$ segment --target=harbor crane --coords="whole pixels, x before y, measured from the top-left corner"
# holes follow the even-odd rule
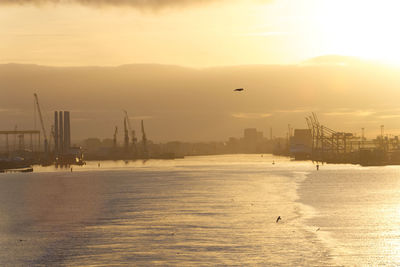
[[[129,150],[129,138],[127,126],[127,119],[125,116],[124,121],[124,142],[125,152],[128,152]]]
[[[34,93],[34,97],[36,106],[38,111],[40,121],[42,130],[43,131],[44,141],[44,151],[46,155],[48,151],[48,141],[46,132],[42,115],[39,103],[38,97],[36,93]]]
[[[129,113],[125,110],[123,110],[127,124],[128,129],[131,136],[131,140],[134,151],[136,151],[136,145],[137,139],[135,133],[135,132],[132,127],[130,121],[128,114]]]

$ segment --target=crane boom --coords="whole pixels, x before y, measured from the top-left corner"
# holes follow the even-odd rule
[[[35,93],[34,92],[35,103],[36,101],[37,110],[39,115],[40,123],[41,121],[41,126],[43,133],[44,138],[45,152],[47,152],[47,148],[48,142],[47,136],[45,128],[41,111],[39,103],[37,94]]]
[[[130,135],[133,147],[135,150],[135,147],[137,139],[135,133],[136,132],[132,129],[128,113],[126,110],[123,110],[124,114],[125,114],[125,118],[127,122],[127,125]]]
[[[132,130],[131,131],[131,126],[128,114],[126,110],[123,110],[124,113],[127,121],[128,130],[131,132]]]
[[[34,95],[37,109],[38,111],[39,117],[41,124],[42,129],[45,140],[47,139],[47,137],[45,129],[43,120],[41,111],[39,103],[37,94],[35,92]]]
[[[145,133],[144,124],[143,120],[141,120],[141,124],[142,138],[145,143],[147,140],[146,134]]]

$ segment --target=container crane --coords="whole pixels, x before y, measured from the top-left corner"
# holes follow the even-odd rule
[[[124,118],[124,142],[125,152],[128,152],[129,150],[129,138],[127,126],[127,120],[128,119]]]
[[[42,130],[43,131],[44,141],[44,151],[46,155],[48,151],[48,141],[46,132],[45,128],[41,111],[39,103],[37,94],[35,93],[34,92],[34,97],[35,101],[39,116]]]
[[[130,120],[128,114],[126,110],[123,110],[123,112],[124,112],[127,123],[127,125],[129,132],[131,136],[131,140],[133,148],[135,149],[137,140],[135,133],[135,132],[132,128],[130,122]]]

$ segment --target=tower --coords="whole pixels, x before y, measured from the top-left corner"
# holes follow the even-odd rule
[[[59,111],[59,153],[62,154],[63,154],[64,150],[64,129],[63,116],[63,112],[61,111]]]
[[[54,151],[56,155],[59,153],[59,132],[58,117],[58,113],[59,112],[55,111],[54,118]]]

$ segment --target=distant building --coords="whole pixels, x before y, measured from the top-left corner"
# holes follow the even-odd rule
[[[293,156],[296,160],[309,159],[311,155],[312,151],[312,137],[311,130],[309,129],[296,129],[295,128],[293,137],[291,137],[290,142],[290,154],[292,158]]]
[[[247,142],[257,142],[262,141],[263,137],[263,133],[259,131],[258,132],[256,128],[248,128],[244,130],[244,140]]]

